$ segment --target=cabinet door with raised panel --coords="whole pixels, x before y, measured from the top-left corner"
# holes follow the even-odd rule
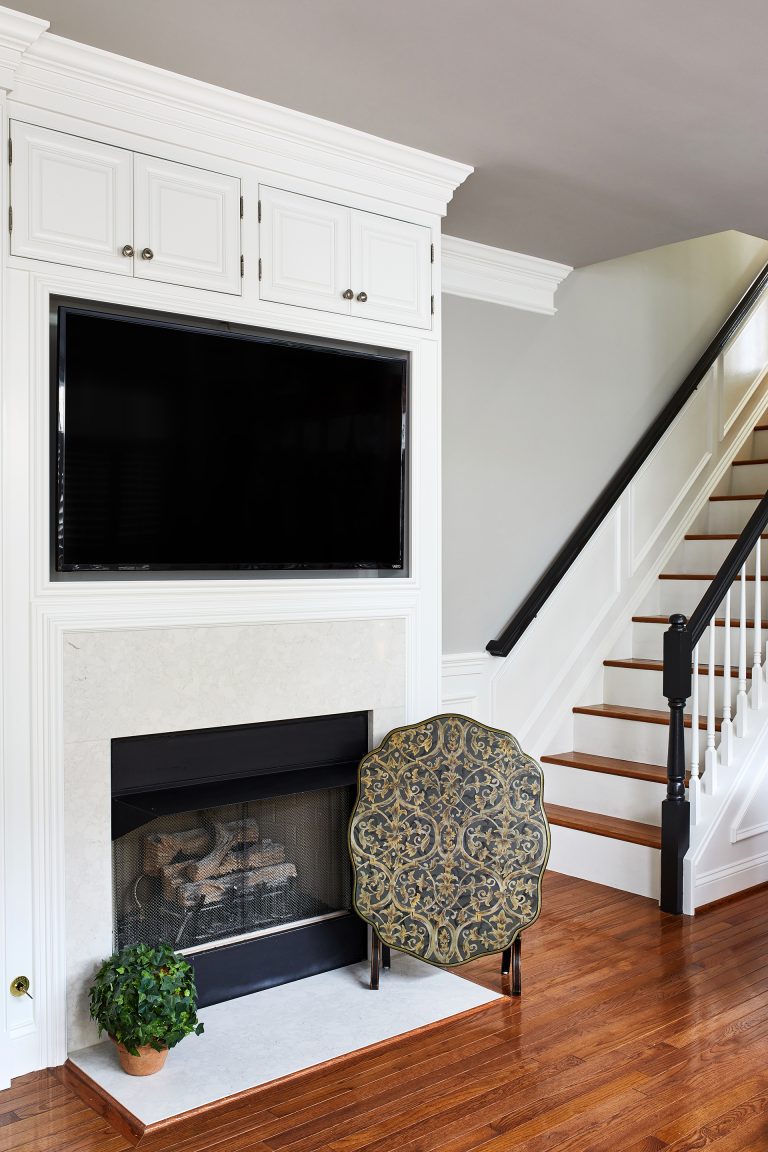
[[[376,320],[423,328],[431,328],[431,233],[428,227],[352,209],[352,278],[354,293],[351,314]]]
[[[12,121],[11,207],[13,212],[10,248],[11,254],[132,276],[132,152],[67,134]]]
[[[350,271],[349,228],[350,209],[311,197],[263,186],[260,191],[261,207],[261,299],[340,313],[349,313]]]
[[[235,294],[241,293],[240,198],[240,180],[234,177],[144,155],[134,156],[134,220],[135,274],[141,278]]]

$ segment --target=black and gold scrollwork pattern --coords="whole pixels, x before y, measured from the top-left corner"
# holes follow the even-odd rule
[[[540,912],[541,879],[549,854],[549,830],[543,807],[543,775],[540,766],[522,751],[513,736],[458,715],[442,715],[413,726],[396,729],[360,763],[357,800],[350,820],[349,841],[355,875],[354,902],[358,914],[375,929],[383,942],[439,966],[453,966],[509,947],[522,929],[534,922]]]

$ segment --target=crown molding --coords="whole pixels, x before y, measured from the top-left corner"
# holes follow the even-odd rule
[[[143,132],[155,141],[164,137],[214,153],[234,154],[275,171],[298,172],[306,178],[310,167],[318,181],[385,197],[421,211],[443,215],[454,191],[473,171],[472,167],[388,140],[47,33],[38,37],[24,52],[15,77],[13,101],[30,109],[42,108],[111,127]],[[18,15],[0,8],[0,44],[4,25],[3,14]]]
[[[49,22],[5,7],[0,6],[0,88],[9,91],[13,88],[16,71],[22,58],[27,51],[49,27]]]
[[[450,236],[442,236],[442,292],[549,315],[555,314],[554,296],[556,289],[572,270],[570,266]]]

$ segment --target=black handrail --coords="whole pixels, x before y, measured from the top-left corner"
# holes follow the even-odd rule
[[[692,665],[693,651],[715,614],[768,524],[768,491],[760,502],[688,621],[683,614],[670,615],[669,630],[664,634],[663,689],[670,711],[666,798],[662,803],[661,886],[660,907],[664,911],[679,915],[683,910],[683,860],[688,850],[690,838],[690,810],[685,790],[684,710],[692,690]],[[698,724],[698,717],[691,717],[691,724]]]
[[[754,546],[768,523],[768,492],[762,499],[694,611],[688,620],[687,629],[690,634],[692,649],[697,644],[724,598],[728,589],[736,578]]]
[[[768,263],[747,290],[677,390],[581,520],[534,587],[497,638],[490,641],[485,647],[493,656],[506,657],[535,618],[549,597],[674,420],[698,387],[768,284]]]

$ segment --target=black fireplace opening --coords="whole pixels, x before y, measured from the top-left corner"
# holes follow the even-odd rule
[[[201,1007],[359,961],[365,956],[366,930],[352,908],[352,875],[347,849],[347,829],[354,800],[357,765],[369,746],[369,712],[354,713],[118,739],[112,741],[112,813],[115,946],[166,941],[185,954],[194,966]]]

